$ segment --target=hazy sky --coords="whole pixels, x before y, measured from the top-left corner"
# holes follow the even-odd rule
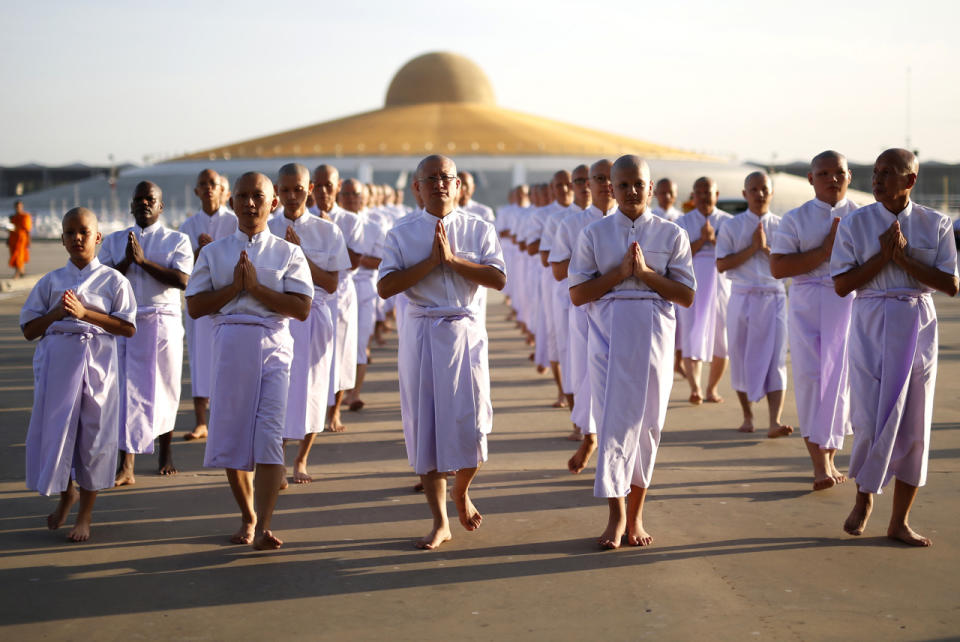
[[[471,58],[489,74],[500,106],[681,148],[765,161],[806,159],[826,148],[836,148],[855,161],[872,161],[881,149],[910,141],[924,159],[960,162],[960,44],[960,3],[954,0],[793,2],[777,1],[570,2],[366,0],[360,3],[272,0],[268,2],[102,2],[0,0],[0,88],[0,164],[81,162],[105,164],[110,153],[119,161],[143,162],[145,156],[166,157],[379,108],[393,74],[410,58],[429,51],[452,51]]]

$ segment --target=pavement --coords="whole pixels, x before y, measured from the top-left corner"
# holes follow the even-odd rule
[[[488,462],[479,473],[472,496],[485,521],[474,534],[455,526],[454,539],[435,552],[416,551],[411,542],[429,530],[429,512],[405,458],[399,416],[394,335],[374,353],[361,412],[346,412],[347,433],[319,435],[311,456],[312,485],[292,486],[281,495],[273,524],[284,548],[267,554],[227,543],[239,519],[222,471],[202,469],[203,445],[180,439],[192,427],[190,403],[181,403],[173,454],[180,473],[170,479],[157,476],[154,456],[140,456],[136,485],[99,494],[91,541],[80,545],[65,541],[67,529],[47,531],[44,520],[56,502],[24,489],[24,442],[32,398],[31,346],[20,335],[16,318],[26,292],[0,296],[0,632],[4,639],[99,640],[347,639],[570,640],[598,639],[903,640],[956,639],[960,634],[960,496],[956,491],[960,460],[960,301],[937,296],[941,341],[928,485],[921,490],[913,511],[912,525],[935,542],[930,549],[911,548],[884,538],[892,491],[879,497],[865,535],[851,538],[840,529],[856,494],[852,483],[813,493],[811,466],[799,435],[769,441],[764,432],[739,434],[740,414],[727,378],[720,390],[728,402],[690,407],[685,383],[675,382],[644,522],[655,538],[652,547],[600,551],[594,540],[606,524],[606,503],[592,496],[593,465],[576,477],[564,466],[575,445],[564,438],[569,429],[567,412],[549,407],[556,394],[550,379],[536,374],[499,295],[492,295],[488,320],[495,421]],[[783,419],[791,424],[797,417],[791,390]],[[845,469],[851,441],[837,459]]]

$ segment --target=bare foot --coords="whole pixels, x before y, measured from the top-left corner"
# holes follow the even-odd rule
[[[82,542],[87,541],[90,537],[90,522],[83,522],[78,519],[77,523],[73,527],[67,537],[68,540],[74,542]]]
[[[538,365],[536,368],[537,373],[542,375],[543,374],[547,372],[547,368],[544,366]]]
[[[116,475],[114,487],[119,487],[129,485],[134,485],[136,482],[133,472],[122,468]]]
[[[314,479],[307,472],[305,463],[295,462],[293,481],[296,484],[310,484]]]
[[[338,433],[342,433],[347,430],[346,426],[338,419],[331,422],[328,428],[329,432]]]
[[[236,533],[231,536],[229,541],[234,544],[243,545],[247,545],[253,543],[255,528],[255,523],[242,523],[241,527]]]
[[[693,405],[701,405],[703,401],[702,397],[699,393],[693,392],[695,393],[691,393],[688,399],[689,403]]]
[[[56,510],[48,515],[47,520],[47,525],[50,530],[55,530],[61,527],[65,522],[74,503],[78,500],[79,494],[75,487],[71,484],[67,492],[61,494]]]
[[[745,419],[741,425],[737,430],[743,433],[752,433],[755,429],[752,423],[752,419]]]
[[[200,424],[195,427],[193,431],[184,435],[183,438],[188,441],[206,439],[208,432],[206,424]]]
[[[167,462],[160,465],[159,472],[160,475],[165,476],[173,475],[177,474],[177,470],[172,462]]]
[[[853,509],[845,521],[843,528],[848,534],[857,536],[862,535],[864,531],[872,510],[872,495],[866,500],[861,499],[861,493],[858,493],[857,501]]]
[[[348,407],[350,411],[358,411],[364,408],[365,404],[362,400],[356,399],[350,403]]]
[[[580,430],[575,428],[566,438],[567,440],[572,441],[578,442],[583,441],[584,437]]]
[[[628,528],[627,539],[627,543],[631,546],[639,546],[643,547],[651,545],[653,541],[653,537],[649,533],[645,531],[641,523],[637,523]]]
[[[625,519],[620,521],[610,521],[606,529],[597,540],[600,547],[605,550],[612,550],[620,547],[622,538],[626,529]]]
[[[596,448],[596,435],[587,434],[579,447],[572,457],[568,461],[568,470],[573,474],[578,474],[584,470],[588,462],[590,457]]]
[[[468,492],[459,497],[453,497],[460,521],[464,528],[468,531],[473,531],[479,528],[483,518],[470,499]]]
[[[813,485],[813,490],[818,491],[827,489],[831,488],[837,484],[836,480],[830,476],[826,476],[822,478],[815,478]]]
[[[834,480],[837,484],[841,484],[847,481],[847,476],[842,473],[831,463],[830,475]]]
[[[266,531],[257,532],[254,537],[251,546],[256,550],[276,550],[282,547],[283,541],[273,535],[270,530],[264,530]]]
[[[711,403],[724,403],[724,398],[719,395],[714,393],[715,394],[709,394],[705,399],[706,402]]]
[[[552,405],[553,408],[566,408],[567,406],[566,400],[563,398],[558,398]]]
[[[416,541],[415,545],[418,549],[425,550],[436,550],[442,543],[452,540],[452,535],[448,527],[442,528],[435,528],[424,537]]]
[[[776,438],[791,435],[795,430],[790,426],[781,424],[769,428],[767,435],[768,438]]]
[[[414,485],[413,490],[415,492],[423,492],[424,490],[424,484],[421,482],[419,482]]]
[[[280,491],[286,490],[289,486],[286,473],[286,469],[284,466],[283,473],[280,483],[279,488]]]
[[[891,539],[898,540],[912,546],[927,547],[932,546],[932,541],[928,538],[917,533],[905,523],[898,526],[891,526],[888,528],[887,537]]]

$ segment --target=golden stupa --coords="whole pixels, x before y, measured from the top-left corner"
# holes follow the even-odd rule
[[[423,54],[408,62],[397,72],[389,86],[383,108],[313,125],[191,153],[175,160],[223,160],[245,158],[304,157],[379,157],[418,156],[430,153],[482,156],[614,156],[624,153],[636,153],[648,158],[699,160],[708,157],[677,149],[502,108],[496,104],[491,83],[481,68],[465,57],[447,51]]]

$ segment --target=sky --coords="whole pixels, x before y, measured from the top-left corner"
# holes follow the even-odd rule
[[[367,0],[355,3],[228,0],[224,2],[170,0],[159,3],[0,0],[0,88],[0,165],[47,164],[130,162],[137,164],[380,108],[393,74],[412,57],[431,51],[450,51],[469,57],[487,73],[502,107],[694,151],[764,162],[806,160],[826,148],[838,149],[855,162],[871,162],[885,147],[910,145],[925,160],[960,162],[959,2],[954,0],[793,2],[675,0],[671,2],[446,0],[441,2]]]

